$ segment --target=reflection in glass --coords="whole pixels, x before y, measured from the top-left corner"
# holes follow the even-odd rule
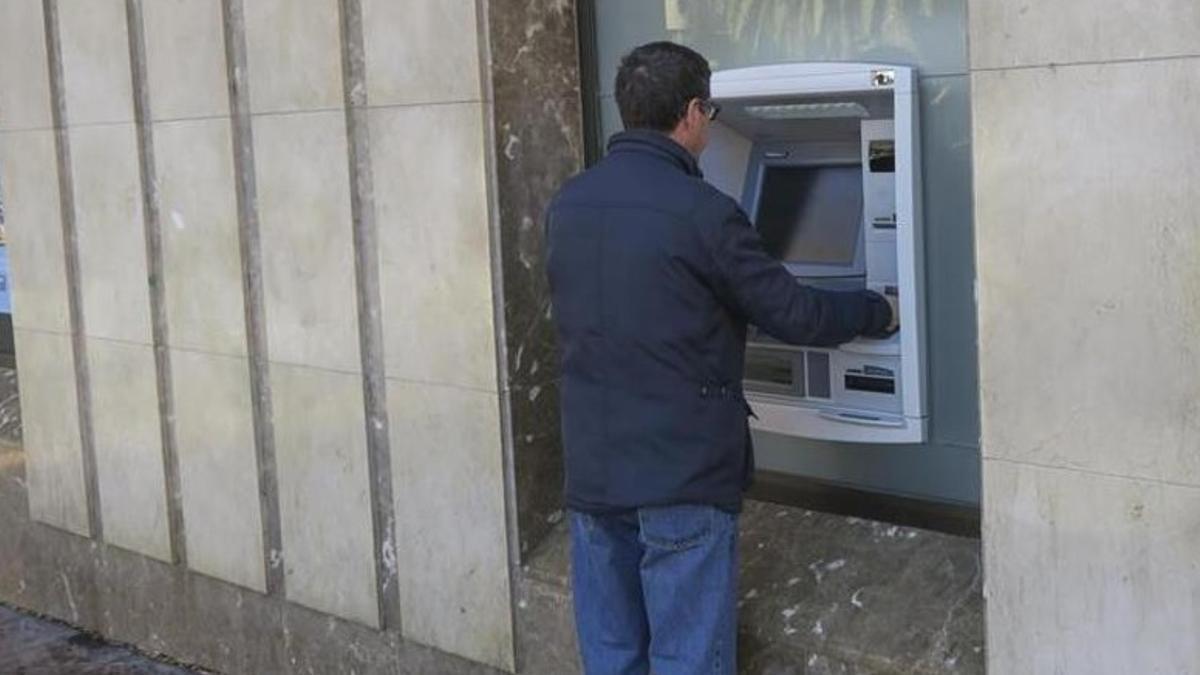
[[[693,47],[708,58],[716,70],[784,61],[875,61],[916,66],[923,76],[962,73],[967,70],[965,0],[596,0],[596,14],[600,88],[603,93],[611,92],[619,57],[635,45],[658,39],[668,39]]]

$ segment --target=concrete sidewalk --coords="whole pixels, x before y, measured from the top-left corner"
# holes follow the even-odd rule
[[[194,670],[156,661],[127,647],[110,644],[61,623],[24,614],[0,604],[0,673],[7,675],[194,675],[208,671]]]

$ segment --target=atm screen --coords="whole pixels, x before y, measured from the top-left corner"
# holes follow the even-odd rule
[[[765,166],[756,216],[757,227],[768,251],[771,255],[785,262],[809,265],[851,266],[854,262],[862,222],[863,202],[861,165],[825,166]]]

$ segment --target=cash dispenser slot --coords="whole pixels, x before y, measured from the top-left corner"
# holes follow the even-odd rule
[[[847,373],[844,378],[844,386],[846,390],[895,395],[895,382],[894,378],[875,377],[865,375],[853,374]]]

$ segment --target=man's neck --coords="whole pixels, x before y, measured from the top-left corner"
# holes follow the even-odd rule
[[[699,152],[696,148],[692,138],[687,134],[677,129],[666,135],[689,152],[694,158],[699,159]]]

